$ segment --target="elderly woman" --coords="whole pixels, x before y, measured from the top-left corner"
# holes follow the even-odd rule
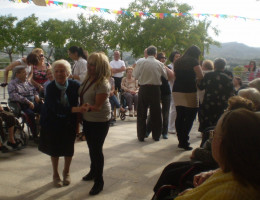
[[[78,107],[78,93],[79,83],[72,80],[68,80],[71,70],[71,66],[67,61],[63,60],[59,60],[53,63],[53,67],[52,69],[55,81],[52,81],[47,87],[45,102],[41,114],[40,125],[41,123],[41,132],[40,139],[39,150],[44,153],[51,156],[52,165],[53,171],[53,183],[55,187],[62,187],[62,182],[59,175],[58,168],[59,157],[64,156],[65,162],[63,172],[63,185],[69,185],[71,180],[69,174],[70,166],[74,152],[74,143],[76,135],[76,128],[77,114],[78,112],[82,113],[86,111],[86,106],[84,105]]]
[[[228,100],[233,94],[233,85],[232,81],[224,72],[225,67],[226,63],[225,59],[219,58],[214,61],[214,72],[210,72],[205,75],[198,85],[199,90],[205,90],[204,99],[200,108],[200,122],[199,131],[203,133],[207,127],[215,126],[217,122],[220,117],[224,112],[228,105]]]
[[[32,76],[32,72],[31,65],[38,65],[39,61],[40,61],[38,55],[34,53],[30,53],[26,58],[22,58],[17,60],[13,62],[5,68],[4,77],[4,82],[7,83],[8,83],[8,77],[9,71],[13,70],[12,79],[16,78],[15,77],[15,73],[14,69],[18,67],[19,68],[24,67],[26,71],[26,73],[28,80],[30,80]]]
[[[22,66],[18,66],[20,67],[16,67],[13,71],[15,78],[9,83],[8,88],[9,98],[10,102],[14,102],[19,103],[19,105],[21,109],[28,117],[29,118],[28,123],[34,139],[36,143],[38,139],[38,137],[36,128],[35,117],[35,113],[36,113],[40,112],[41,104],[40,97],[39,99],[38,93],[35,88],[26,78],[27,77],[26,68]]]
[[[257,89],[253,88],[245,88],[247,89],[243,89],[238,92],[238,96],[240,96],[250,100],[254,103],[256,110],[256,111],[260,111],[260,93]]]
[[[212,153],[214,158],[220,167],[217,171],[212,171],[194,176],[193,185],[194,183],[195,188],[187,191],[181,195],[174,199],[177,200],[184,200],[215,199],[227,199],[238,200],[242,199],[251,200],[256,200],[260,199],[260,178],[259,174],[260,168],[260,161],[259,157],[260,153],[260,134],[259,136],[260,128],[260,115],[244,109],[235,109],[237,110],[227,112],[222,115],[217,124],[214,131],[212,145]]]
[[[132,67],[128,67],[126,70],[126,77],[123,78],[121,83],[121,87],[124,91],[123,95],[126,99],[126,101],[129,111],[129,116],[133,116],[133,113],[136,117],[137,115],[138,95],[138,91],[139,89],[138,84],[138,80],[135,79],[132,74],[133,73],[133,69]],[[133,102],[134,104],[134,114],[133,111]]]
[[[88,145],[90,158],[91,162],[90,169],[89,173],[82,178],[85,181],[94,180],[94,185],[88,194],[95,195],[102,191],[104,184],[103,175],[104,161],[103,150],[103,145],[109,129],[109,122],[111,115],[111,109],[109,101],[110,87],[109,79],[111,70],[107,56],[103,53],[92,53],[88,59],[88,68],[87,75],[79,90],[81,102],[88,104],[88,112],[84,113],[83,118],[83,129],[86,139]]]
[[[260,78],[256,78],[258,79],[254,79],[253,81],[249,82],[248,86],[254,88],[256,88],[260,93]]]

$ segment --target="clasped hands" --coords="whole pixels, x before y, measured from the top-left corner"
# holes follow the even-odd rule
[[[84,104],[82,104],[79,108],[79,112],[81,113],[88,112],[90,109],[90,104],[86,103]]]

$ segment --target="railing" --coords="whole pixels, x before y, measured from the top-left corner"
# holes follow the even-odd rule
[[[234,76],[238,76],[242,79],[243,83],[247,83],[257,78],[260,78],[260,71],[252,72],[236,71],[234,72],[233,73]]]
[[[10,64],[10,62],[0,62],[0,83],[3,83],[4,81],[4,68]],[[0,101],[7,101],[8,97],[7,86],[5,87],[0,87]],[[12,72],[10,72],[9,75],[9,81],[12,74]]]

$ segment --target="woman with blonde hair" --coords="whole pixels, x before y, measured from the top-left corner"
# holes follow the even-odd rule
[[[109,129],[109,121],[111,117],[111,109],[109,101],[110,87],[109,79],[111,71],[109,63],[107,56],[103,53],[93,53],[88,57],[87,70],[87,74],[85,79],[81,85],[79,89],[79,93],[81,102],[88,105],[88,112],[83,114],[83,131],[85,135],[88,146],[91,163],[89,173],[82,178],[84,182],[85,181],[94,180],[94,185],[88,194],[95,195],[102,191],[104,185],[103,174],[104,162],[103,149],[103,145]]]
[[[39,62],[38,64],[33,66],[32,71],[32,77],[31,82],[37,89],[37,91],[39,91],[40,96],[44,97],[44,83],[48,80],[47,75],[47,69],[52,66],[48,63],[45,63],[44,53],[43,49],[39,48],[34,48],[36,49],[33,49],[32,53],[37,54],[39,58]]]

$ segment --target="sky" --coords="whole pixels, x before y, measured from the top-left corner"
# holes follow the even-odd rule
[[[215,18],[211,17],[212,25],[213,26],[218,28],[220,32],[218,36],[215,36],[212,31],[208,33],[216,40],[222,43],[227,42],[237,42],[245,44],[252,47],[260,47],[260,20],[256,20],[228,19]],[[256,19],[260,19],[260,0],[177,0],[178,3],[188,3],[193,9],[189,12],[194,13],[222,14],[246,17]],[[50,18],[56,18],[61,20],[76,19],[78,14],[82,13],[87,16],[93,14],[92,12],[79,8],[65,8],[53,5],[52,6],[42,7],[31,4],[17,3],[9,2],[9,0],[0,0],[0,15],[10,15],[17,16],[19,20],[27,17],[34,13],[41,21],[47,20]],[[129,4],[132,0],[56,0],[58,1],[83,5],[90,7],[95,7],[119,10],[122,8],[127,8]],[[103,18],[113,18],[115,14],[104,14]]]

